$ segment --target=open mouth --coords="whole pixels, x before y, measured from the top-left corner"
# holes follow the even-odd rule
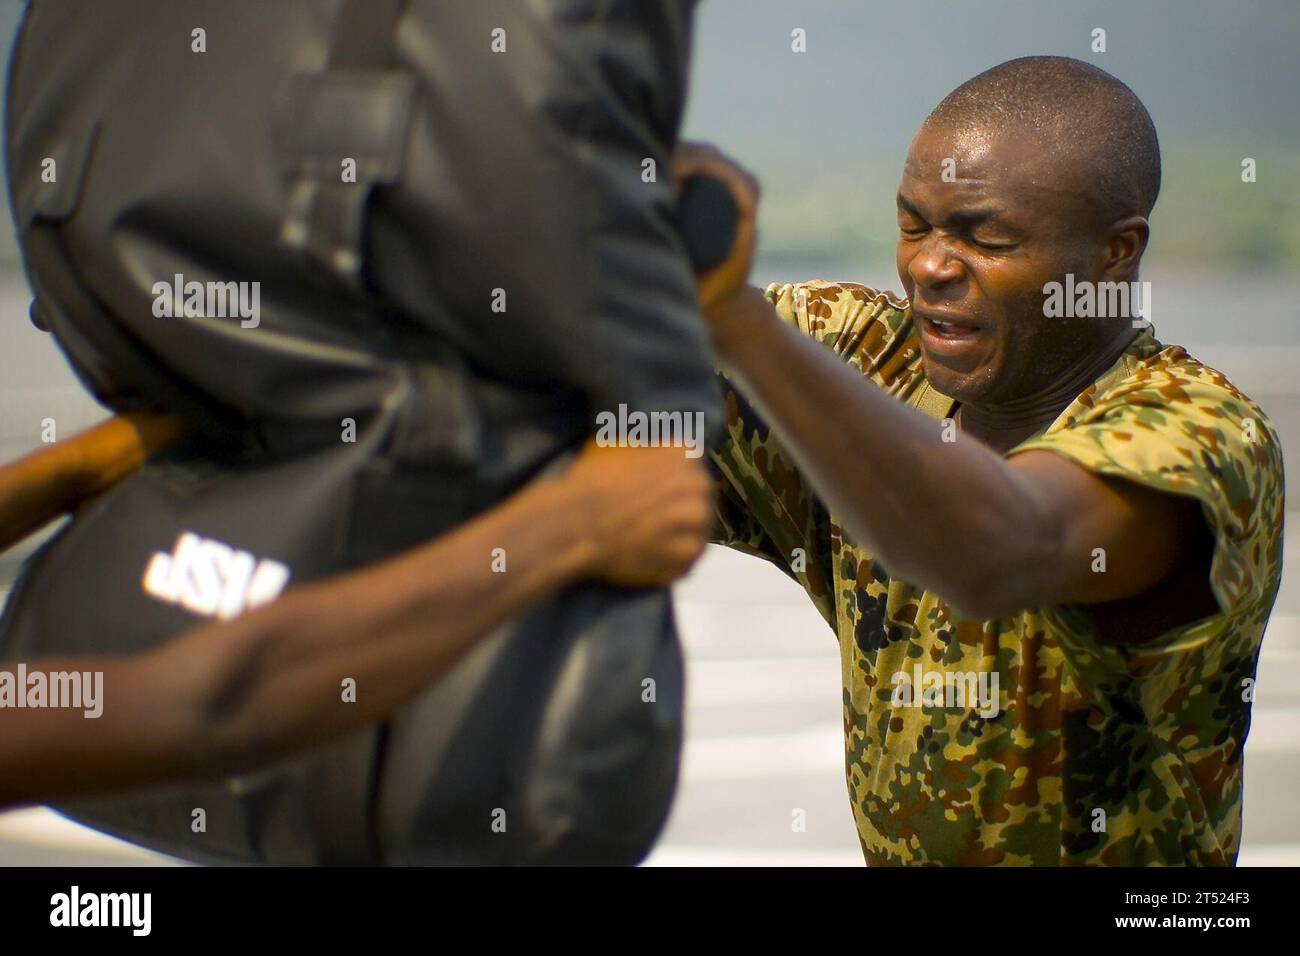
[[[990,342],[984,326],[963,320],[964,316],[939,315],[935,316],[914,311],[913,315],[916,322],[924,351],[931,359],[956,366],[971,367],[980,363],[986,356]]]
[[[943,321],[927,318],[922,318],[925,330],[942,339],[957,340],[973,337],[979,333],[980,327],[975,325],[951,321]]]

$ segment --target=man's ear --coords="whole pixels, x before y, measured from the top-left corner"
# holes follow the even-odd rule
[[[1105,281],[1125,282],[1134,280],[1149,238],[1149,224],[1145,216],[1133,215],[1116,221],[1108,230],[1103,277]]]

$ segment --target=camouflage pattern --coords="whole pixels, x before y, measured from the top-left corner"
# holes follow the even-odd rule
[[[1210,583],[1221,612],[1137,646],[1102,645],[1079,607],[1041,607],[989,622],[964,618],[940,597],[893,578],[871,556],[847,539],[746,400],[726,382],[727,436],[712,458],[720,479],[716,541],[770,559],[801,584],[838,637],[842,662],[847,785],[867,863],[1071,865],[1232,864],[1240,849],[1244,746],[1260,642],[1280,582],[1283,503],[1281,448],[1263,412],[1218,372],[1202,365],[1178,347],[1163,347],[1148,327],[1106,374],[1084,392],[1048,427],[1007,454],[1044,448],[1094,471],[1198,499],[1216,541]],[[781,318],[840,355],[887,392],[915,404],[925,375],[908,306],[859,284],[816,282],[767,288]],[[987,717],[944,696],[919,707],[894,702],[896,674],[914,672],[974,673],[998,682],[997,714]]]

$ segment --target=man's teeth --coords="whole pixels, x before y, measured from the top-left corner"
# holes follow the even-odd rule
[[[974,331],[975,327],[967,324],[935,320],[931,319],[931,323],[943,331]]]

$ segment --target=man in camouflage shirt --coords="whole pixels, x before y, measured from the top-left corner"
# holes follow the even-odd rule
[[[898,272],[911,304],[851,282],[748,287],[757,189],[747,174],[707,146],[682,150],[676,175],[706,172],[728,181],[743,213],[733,257],[701,282],[700,299],[727,377],[728,436],[712,456],[720,478],[717,540],[776,562],[802,585],[838,636],[842,661],[847,783],[868,864],[1232,864],[1240,850],[1244,749],[1261,640],[1280,581],[1283,492],[1281,449],[1264,413],[1219,373],[1157,340],[1149,323],[1129,315],[1051,317],[1044,304],[1050,282],[1135,283],[1159,183],[1159,153],[1152,121],[1133,92],[1108,74],[1073,59],[1034,57],[997,66],[956,89],[927,119],[909,151],[899,193]]]

